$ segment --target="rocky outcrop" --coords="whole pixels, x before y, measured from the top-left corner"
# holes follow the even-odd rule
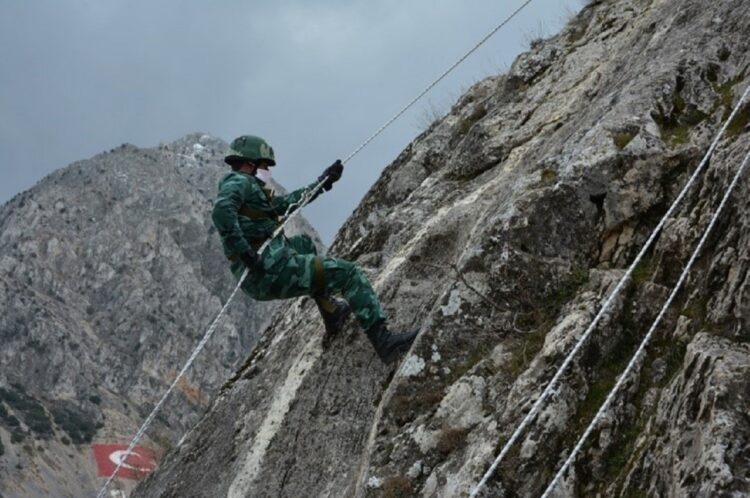
[[[371,276],[396,329],[419,328],[420,336],[399,372],[381,365],[354,323],[325,350],[312,303],[300,299],[278,314],[253,352],[189,436],[133,494],[142,497],[401,496],[451,497],[468,495],[598,309],[702,157],[719,126],[750,80],[750,2],[718,1],[593,1],[556,37],[537,43],[504,74],[478,83],[389,166],[336,237],[331,253],[359,262]],[[630,380],[557,492],[559,496],[742,496],[750,494],[748,452],[750,393],[747,389],[748,352],[750,212],[747,178],[743,180],[676,303],[669,312],[635,378]],[[539,496],[595,413],[652,322],[747,149],[750,106],[746,106],[730,126],[707,170],[665,229],[537,419],[492,478],[483,496]]]
[[[0,447],[0,496],[82,496],[95,494],[100,483],[89,445],[100,443],[127,443],[175,376],[235,285],[209,217],[218,179],[228,170],[222,159],[228,144],[207,135],[194,134],[170,144],[143,149],[128,144],[59,170],[0,208]],[[274,308],[239,297],[220,328],[155,421],[142,444],[164,454],[197,421],[226,377],[238,367],[256,341],[259,329]],[[303,220],[292,230],[309,229]]]

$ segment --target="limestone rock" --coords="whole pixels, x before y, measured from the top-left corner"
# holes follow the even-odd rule
[[[324,351],[322,326],[308,320],[314,305],[301,300],[276,317],[250,358],[180,447],[169,453],[159,470],[137,488],[134,496],[331,496],[467,496],[543,389],[697,165],[726,115],[750,81],[750,4],[746,1],[591,1],[559,35],[537,43],[504,74],[481,81],[460,98],[450,113],[412,142],[384,172],[338,234],[331,253],[358,262],[372,278],[395,330],[418,328],[421,334],[409,355],[408,376],[381,365],[354,323]],[[748,181],[743,179],[679,298],[661,326],[636,377],[629,380],[556,493],[560,496],[748,496],[747,398],[750,218]],[[538,497],[599,407],[655,317],[747,148],[747,105],[713,156],[708,172],[691,191],[567,373],[557,391],[482,492],[485,497]]]

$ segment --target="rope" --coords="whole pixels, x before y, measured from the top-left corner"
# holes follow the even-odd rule
[[[486,35],[480,40],[466,53],[446,70],[377,130],[360,145],[351,152],[342,162],[343,165],[348,162],[415,104],[456,68],[526,7],[534,0],[527,0],[522,4]],[[289,206],[283,218],[283,223],[273,234],[272,239],[276,237],[283,229],[284,224],[313,199],[322,187],[326,180],[325,178],[313,188],[313,189],[305,194],[299,203],[295,203]],[[264,245],[259,252],[265,248],[265,243]]]
[[[441,81],[459,65],[472,54],[527,6],[532,0],[527,0],[497,26],[478,42],[464,55],[444,72],[403,108],[389,120],[385,123],[348,156],[343,162],[346,163],[357,154],[388,127],[402,115]]]
[[[607,298],[592,322],[567,356],[545,389],[503,447],[501,451],[475,488],[471,491],[470,498],[475,498],[507,454],[510,448],[538,414],[543,404],[553,391],[562,375],[609,307],[625,285],[636,267],[660,232],[666,222],[672,215],[694,182],[705,167],[729,124],[734,118],[750,93],[750,86],[748,86],[737,105],[723,125],[711,144],[703,159],[677,197],[652,232],[650,236],[615,288]]]
[[[645,349],[656,329],[687,277],[688,273],[702,249],[709,235],[750,159],[750,150],[749,150],[726,192],[718,208],[714,214],[676,284],[670,294],[630,362],[607,397],[605,401],[583,434],[567,459],[548,486],[541,498],[547,498],[550,494],[559,480],[574,460],[582,446],[611,404],[615,395],[629,375],[643,356]]]
[[[103,498],[105,492],[147,429],[166,400],[182,377],[213,334],[220,319],[239,290],[249,271],[245,269],[234,290],[189,358],[178,375],[144,422],[129,445],[124,457],[120,459],[116,468],[99,492],[96,498]],[[435,80],[368,138],[342,161],[343,165],[347,163],[434,87],[530,3],[533,0],[526,1]],[[299,202],[290,204],[282,218],[282,222],[273,233],[271,237],[265,241],[258,251],[258,254],[262,254],[266,247],[281,233],[288,222],[304,207],[316,197],[328,178],[326,175],[318,182],[314,188],[306,190]]]
[[[241,285],[248,274],[249,270],[245,269],[236,286],[229,298],[211,324],[204,336],[196,347],[187,361],[172,383],[148,416],[134,437],[124,455],[119,461],[117,466],[97,495],[98,498],[103,498],[106,490],[112,481],[117,475],[123,465],[131,454],[134,448],[141,438],[171,393],[215,331],[220,319],[239,290]]]

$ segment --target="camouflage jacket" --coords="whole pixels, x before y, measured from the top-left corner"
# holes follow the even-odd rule
[[[229,257],[235,256],[251,249],[253,244],[268,238],[279,225],[278,217],[284,215],[289,206],[299,201],[307,189],[315,188],[316,182],[283,196],[276,196],[273,191],[265,187],[265,183],[253,176],[242,172],[230,172],[219,183],[219,191],[212,212],[212,220],[221,238],[225,255]],[[240,212],[248,209],[257,214],[252,218]]]

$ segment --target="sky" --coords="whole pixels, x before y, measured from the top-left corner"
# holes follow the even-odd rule
[[[289,190],[309,183],[337,158],[344,158],[521,4],[523,0],[306,0],[249,1],[149,0],[0,0],[0,203],[29,188],[50,172],[127,142],[145,148],[169,142],[193,132],[208,133],[228,141],[241,134],[262,135],[274,148],[277,160],[273,176]],[[411,110],[347,164],[343,178],[331,191],[303,211],[327,244],[383,170],[425,128],[436,113],[445,113],[469,86],[485,77],[505,72],[517,55],[527,49],[531,40],[557,32],[582,5],[582,0],[535,0]]]

